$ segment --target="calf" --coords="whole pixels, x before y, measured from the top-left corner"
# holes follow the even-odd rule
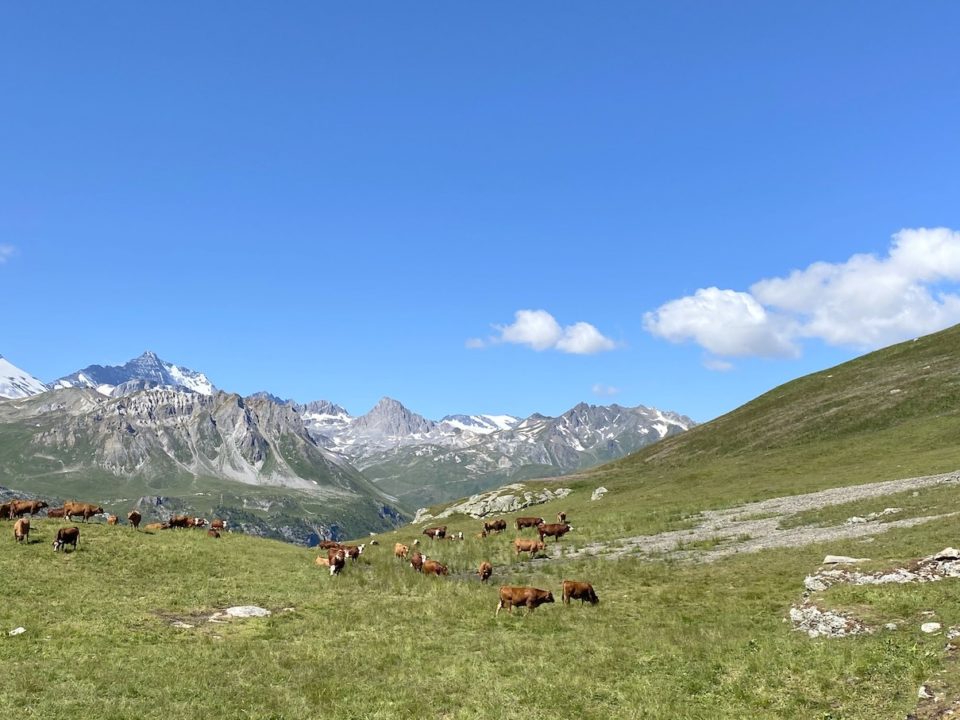
[[[78,547],[79,536],[80,532],[79,528],[75,527],[62,527],[58,529],[53,544],[53,548],[55,552],[63,548],[67,544],[72,544],[75,552]]]
[[[499,533],[505,530],[507,526],[507,524],[505,520],[501,518],[490,521],[484,521],[483,526],[484,531],[488,533],[495,532]]]
[[[545,542],[531,539],[516,538],[513,542],[517,557],[522,552],[530,552],[531,558],[535,557],[538,552],[545,550]]]
[[[418,551],[415,551],[410,559],[410,564],[413,569],[418,572],[422,572],[423,565],[427,558]]]
[[[538,525],[543,523],[543,518],[539,517],[521,517],[516,519],[516,529],[519,531],[527,527],[537,527]]]
[[[562,580],[562,603],[569,604],[571,599],[579,599],[582,605],[585,600],[595,605],[600,601],[590,583],[567,580]]]
[[[207,530],[207,534],[209,537],[216,538],[220,538],[221,536],[220,532],[219,531],[212,528],[211,528]]]
[[[400,543],[395,543],[394,552],[396,558],[402,559],[406,559],[408,555],[409,551],[409,547],[407,545]]]
[[[487,561],[483,561],[479,567],[478,572],[481,582],[485,582],[492,576],[493,567],[491,563]]]
[[[422,568],[422,572],[425,574],[448,575],[448,570],[447,566],[435,560],[425,559]]]
[[[540,524],[537,527],[541,542],[545,536],[554,536],[558,542],[559,538],[574,528],[566,523],[556,523],[554,524]]]
[[[47,512],[47,518],[64,518],[64,507],[58,508],[49,508]]]
[[[142,518],[141,514],[136,510],[132,510],[127,516],[128,521],[134,529],[138,529]]]
[[[447,526],[439,526],[437,527],[427,528],[423,530],[423,533],[432,539],[443,539],[446,535]]]
[[[145,531],[149,532],[154,531],[165,529],[169,529],[169,526],[165,523],[156,522],[145,525]]]
[[[41,509],[49,507],[47,502],[35,500],[13,500],[11,503],[11,516],[16,517],[21,517],[25,514],[32,516]]]
[[[227,530],[227,522],[222,519],[214,519],[211,523],[211,528],[216,530],[225,531]]]
[[[498,615],[501,608],[506,607],[511,614],[513,606],[524,606],[528,608],[528,612],[532,612],[538,606],[545,603],[554,603],[554,598],[550,591],[535,588],[528,586],[500,586],[499,591],[499,601],[495,615]]]
[[[26,518],[19,518],[14,525],[14,538],[18,543],[25,541],[29,544],[30,521]]]
[[[119,521],[119,517],[116,515],[112,514],[108,516],[107,520],[107,524],[110,525],[117,525]]]
[[[561,511],[557,513],[557,522],[560,523],[565,523],[566,521],[566,513],[562,511]]]
[[[11,514],[12,502],[0,504],[0,519],[11,519]]]

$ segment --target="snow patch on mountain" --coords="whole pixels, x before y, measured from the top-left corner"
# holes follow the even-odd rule
[[[155,353],[148,351],[120,366],[107,366],[93,365],[57,380],[51,385],[55,389],[74,387],[88,387],[108,396],[115,396],[122,393],[117,390],[121,385],[126,390],[136,389],[136,385],[131,386],[130,383],[145,383],[144,387],[166,387],[183,389],[209,396],[213,395],[217,389],[204,374],[162,360]]]
[[[44,392],[48,389],[41,381],[16,366],[0,355],[0,397],[7,398],[24,398]]]

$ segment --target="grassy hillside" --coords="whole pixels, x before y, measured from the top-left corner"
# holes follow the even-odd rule
[[[955,516],[868,537],[739,554],[710,564],[677,561],[672,555],[572,558],[571,552],[598,541],[614,548],[623,537],[694,527],[701,511],[781,495],[960,468],[957,384],[959,331],[954,328],[788,384],[718,420],[596,471],[552,481],[572,489],[569,497],[524,511],[550,517],[562,508],[576,527],[543,560],[516,559],[510,546],[514,531],[480,540],[479,521],[457,515],[446,522],[452,531],[464,530],[466,541],[423,542],[428,554],[450,564],[449,578],[423,577],[392,557],[392,543],[422,537],[418,525],[387,533],[338,579],[313,566],[315,551],[235,534],[215,541],[198,532],[135,533],[124,527],[86,526],[78,553],[52,553],[53,520],[37,520],[36,543],[17,547],[6,520],[0,525],[0,608],[0,703],[26,718],[208,717],[214,707],[249,718],[521,718],[557,716],[590,718],[765,718],[830,719],[933,718],[960,695],[958,654],[945,639],[946,628],[960,627],[960,578],[913,585],[840,586],[815,594],[820,607],[853,613],[876,629],[874,634],[841,639],[810,639],[785,620],[802,597],[804,580],[828,553],[870,558],[868,570],[894,569],[960,541]],[[846,518],[896,505],[910,518],[960,510],[960,484],[954,483],[784,517],[783,527],[841,525]],[[552,590],[558,603],[495,618],[497,584],[531,584]],[[250,602],[276,611],[271,618],[216,624],[202,619],[218,609]],[[602,601],[597,607],[559,604],[563,578],[592,581]],[[496,566],[491,587],[482,586],[473,573],[484,558]],[[694,556],[723,537],[676,545]],[[920,684],[929,684],[941,699],[917,705]],[[940,634],[924,634],[919,625],[934,619],[944,625]],[[600,484],[610,491],[600,501],[589,498]],[[27,631],[11,638],[5,633],[20,625]]]
[[[710,566],[602,560],[508,565],[507,537],[435,544],[435,554],[450,564],[452,577],[421,577],[393,558],[390,546],[374,547],[336,579],[313,567],[313,552],[295,546],[237,535],[214,540],[197,531],[167,531],[153,535],[100,525],[83,526],[80,550],[56,555],[49,546],[55,525],[39,520],[32,545],[15,546],[7,522],[0,522],[0,574],[18,581],[0,584],[0,701],[23,718],[207,717],[212,708],[229,708],[235,716],[257,718],[541,717],[555,713],[573,717],[726,718],[900,718],[915,705],[917,686],[946,662],[942,639],[917,632],[924,611],[935,608],[945,623],[960,624],[955,583],[861,590],[836,602],[875,606],[884,619],[901,623],[901,630],[853,640],[812,641],[783,622],[787,607],[798,598],[803,575],[828,551],[862,552],[862,547],[807,547],[791,553],[764,553]],[[553,591],[558,601],[526,616],[521,612],[494,618],[497,583],[532,583]],[[879,540],[869,550],[877,556],[914,556],[957,537],[953,529],[926,527]],[[592,580],[602,600],[597,607],[559,604],[559,585],[564,576]],[[275,611],[273,617],[216,624],[202,620],[217,609],[251,602]],[[492,587],[483,587],[472,573],[480,559],[489,557],[497,565]],[[12,638],[5,633],[18,626],[27,631]]]

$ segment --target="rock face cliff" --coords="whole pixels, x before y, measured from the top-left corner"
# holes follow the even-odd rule
[[[247,398],[216,391],[209,395],[161,386],[116,397],[107,397],[91,389],[69,388],[54,390],[19,401],[0,402],[0,484],[39,490],[60,496],[87,496],[97,500],[162,493],[183,497],[185,489],[200,497],[208,497],[214,488],[237,500],[237,509],[265,519],[274,508],[293,518],[301,505],[305,534],[320,534],[334,526],[347,535],[388,528],[404,515],[394,502],[340,456],[318,445],[305,428],[299,411],[293,406],[262,397]]]

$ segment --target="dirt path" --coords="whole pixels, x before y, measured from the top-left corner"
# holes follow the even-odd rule
[[[563,554],[564,559],[593,555],[611,557],[641,554],[687,558],[708,563],[736,553],[753,552],[770,548],[796,546],[826,541],[875,535],[891,529],[910,527],[936,519],[949,517],[958,513],[918,517],[883,523],[875,521],[826,527],[801,527],[782,529],[778,525],[784,518],[797,513],[860,500],[941,485],[960,484],[960,471],[941,475],[912,478],[831,489],[805,494],[770,499],[723,510],[701,512],[696,527],[654,535],[629,537],[610,543],[594,543],[575,551]],[[713,540],[724,538],[716,547],[683,551],[683,545]]]

